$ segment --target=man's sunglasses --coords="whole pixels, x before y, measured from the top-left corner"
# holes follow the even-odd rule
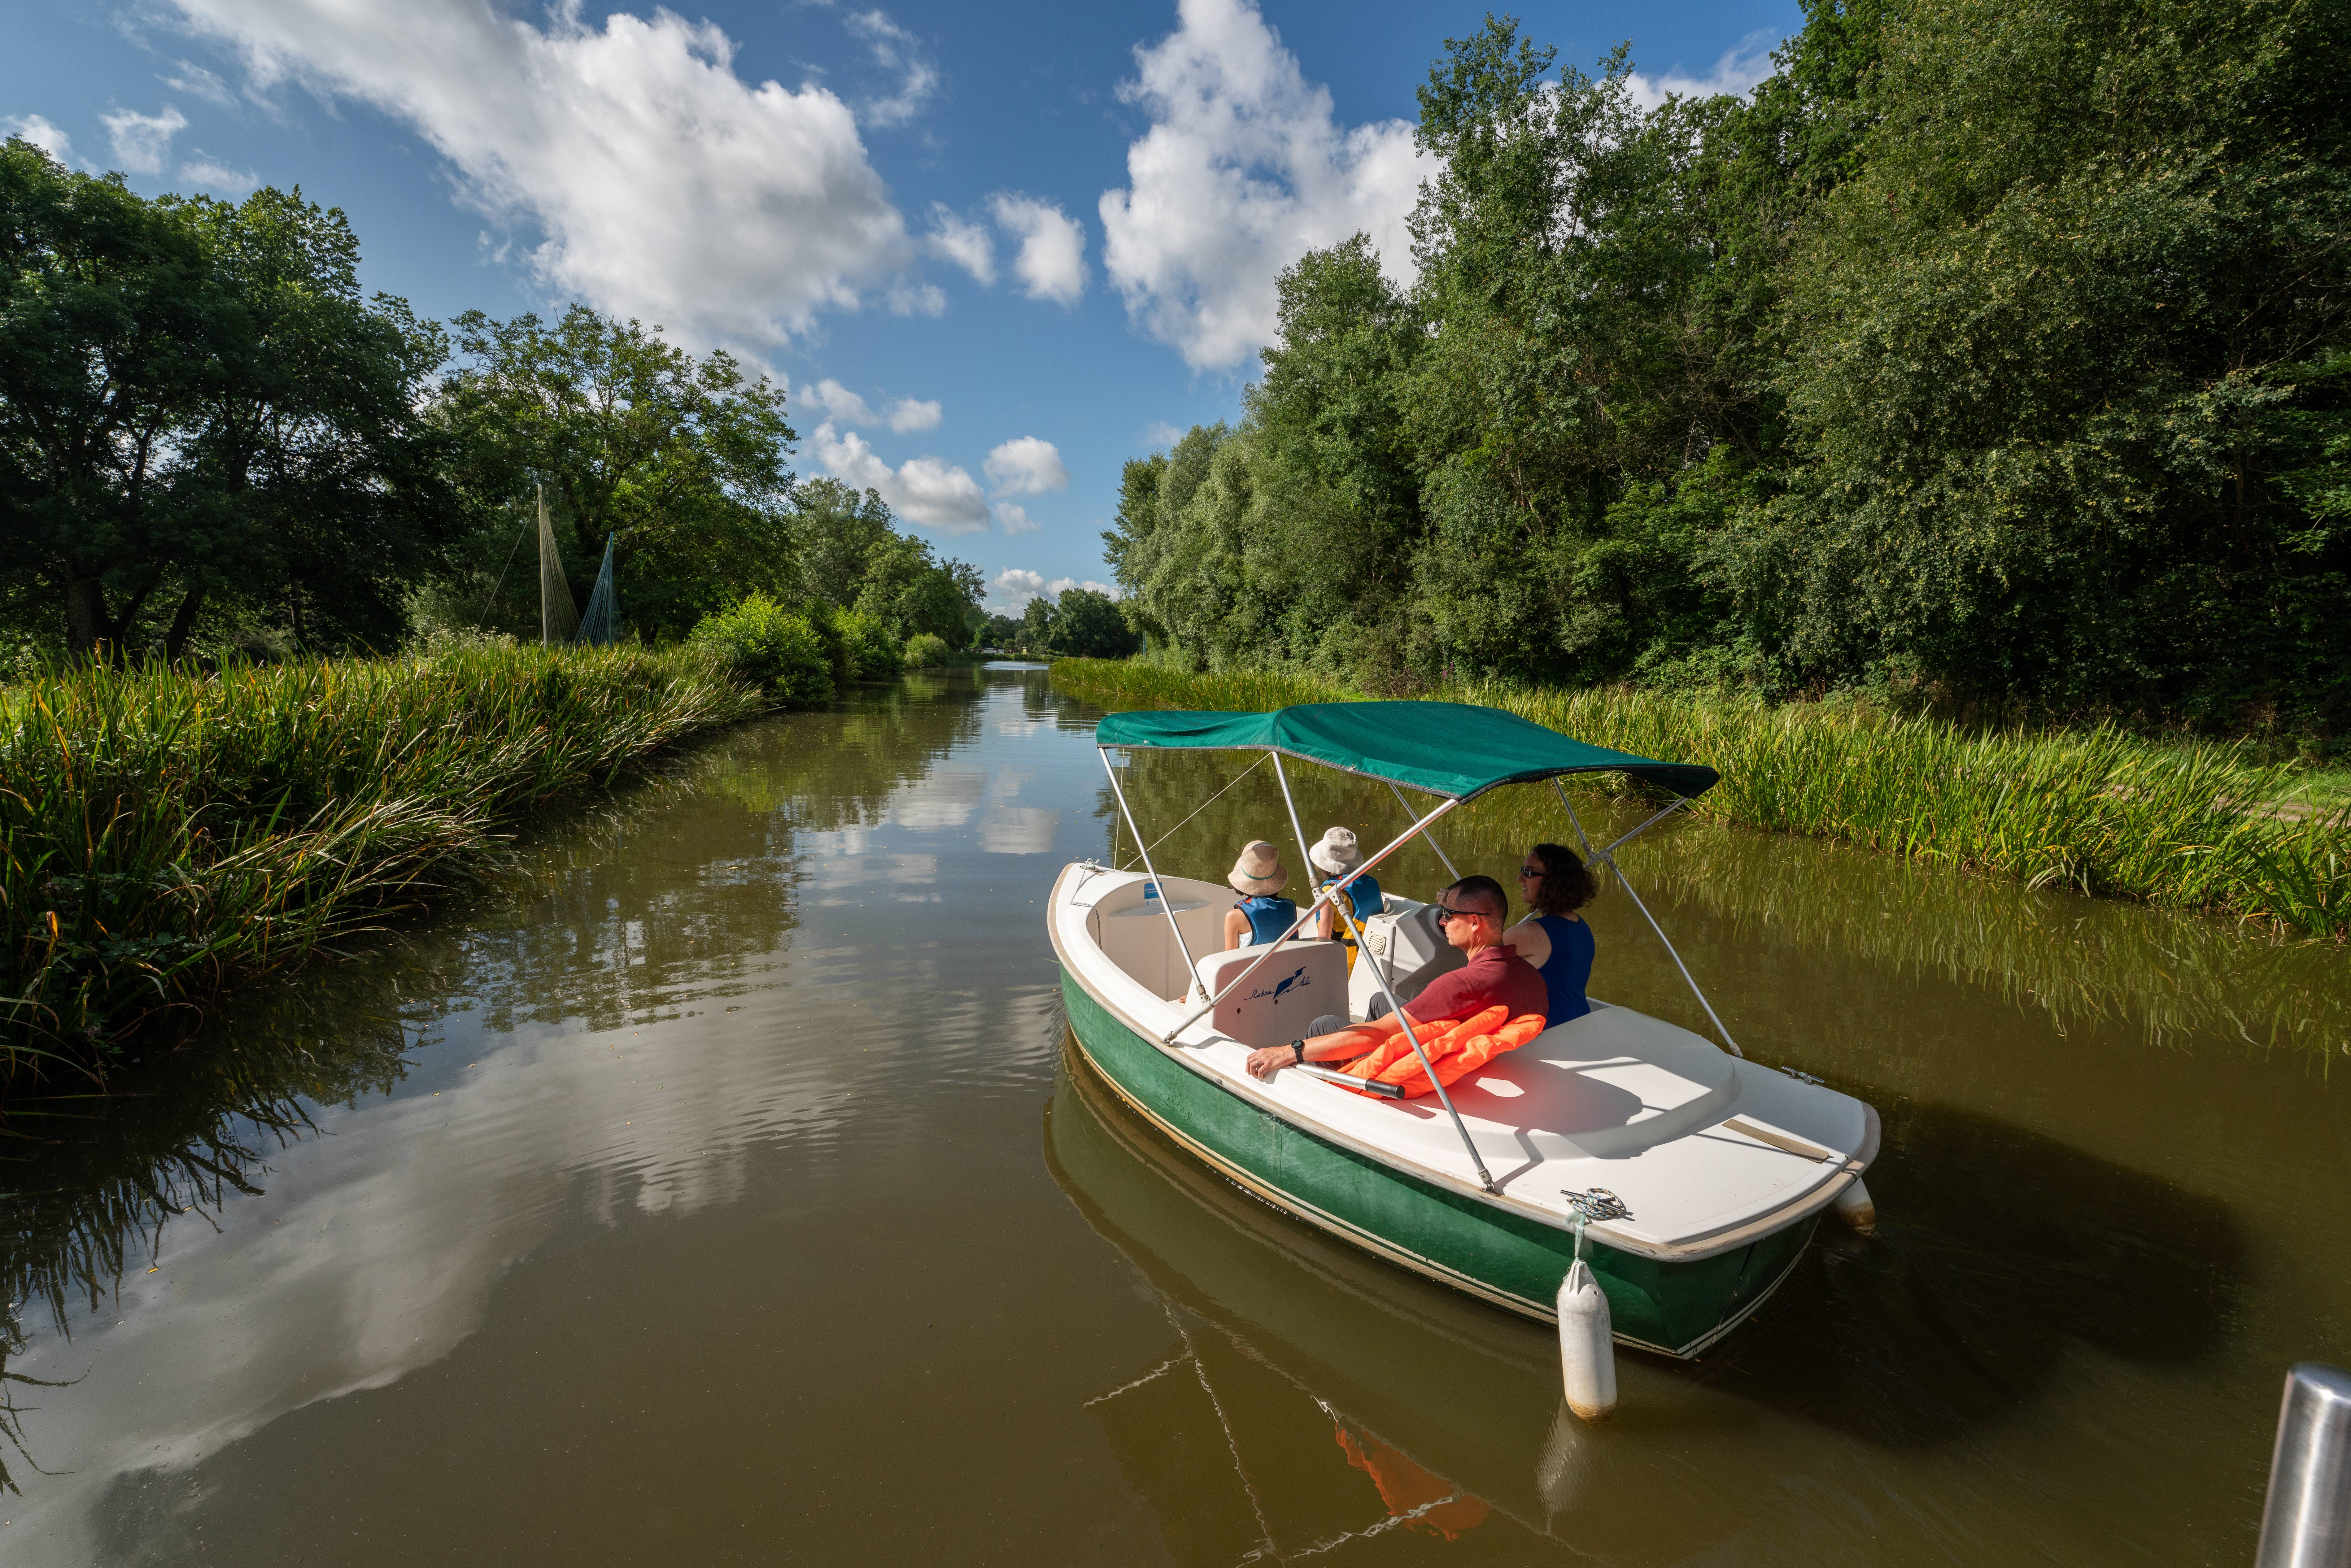
[[[1454,908],[1438,904],[1440,922],[1449,923],[1455,917],[1495,919],[1500,918],[1490,912]]]

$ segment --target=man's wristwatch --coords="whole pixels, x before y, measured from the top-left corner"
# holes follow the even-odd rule
[[[1305,1061],[1305,1042],[1303,1039],[1298,1039],[1290,1043],[1294,1054],[1294,1064],[1303,1064]]]

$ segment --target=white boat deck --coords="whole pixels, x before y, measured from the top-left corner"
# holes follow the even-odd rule
[[[1727,1249],[1828,1202],[1876,1152],[1876,1115],[1863,1102],[1730,1055],[1685,1029],[1630,1009],[1597,1004],[1591,1015],[1562,1024],[1450,1087],[1455,1104],[1506,1202],[1564,1224],[1573,1214],[1562,1192],[1605,1188],[1624,1202],[1631,1217],[1592,1225],[1591,1235],[1633,1252],[1685,1259]],[[1435,1095],[1398,1103],[1369,1098],[1291,1071],[1261,1083],[1245,1071],[1249,1051],[1304,1032],[1294,1007],[1270,1039],[1249,1039],[1249,1024],[1202,1019],[1178,1035],[1174,1051],[1201,1073],[1289,1120],[1392,1165],[1475,1189],[1478,1177],[1454,1125]],[[1165,916],[1142,908],[1142,874],[1069,867],[1055,885],[1053,920],[1063,955],[1076,961],[1091,988],[1155,1041],[1197,1004],[1178,999],[1186,967]],[[1214,884],[1162,877],[1196,960],[1221,948],[1221,917],[1234,897]],[[1258,974],[1292,970],[1287,948]]]

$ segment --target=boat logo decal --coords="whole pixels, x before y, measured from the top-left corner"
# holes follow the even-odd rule
[[[1311,983],[1305,979],[1305,966],[1301,965],[1288,977],[1278,983],[1270,992],[1260,987],[1254,990],[1249,1000],[1254,1001],[1270,998],[1277,1002],[1293,988],[1304,988]]]

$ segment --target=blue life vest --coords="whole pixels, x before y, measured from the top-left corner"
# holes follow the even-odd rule
[[[1556,915],[1537,915],[1536,920],[1551,940],[1551,952],[1539,972],[1545,983],[1549,999],[1547,1021],[1552,1026],[1589,1014],[1591,1008],[1585,993],[1595,956],[1595,939],[1588,921]]]
[[[1358,925],[1384,911],[1384,899],[1378,883],[1374,878],[1366,875],[1358,877],[1348,886],[1347,893],[1351,902],[1353,917]],[[1340,879],[1327,876],[1319,886],[1327,888]],[[1342,939],[1346,939],[1343,926],[1338,934]]]
[[[1243,899],[1236,906],[1247,915],[1250,927],[1249,940],[1243,946],[1270,945],[1288,932],[1298,917],[1294,901],[1272,895],[1257,895]]]

